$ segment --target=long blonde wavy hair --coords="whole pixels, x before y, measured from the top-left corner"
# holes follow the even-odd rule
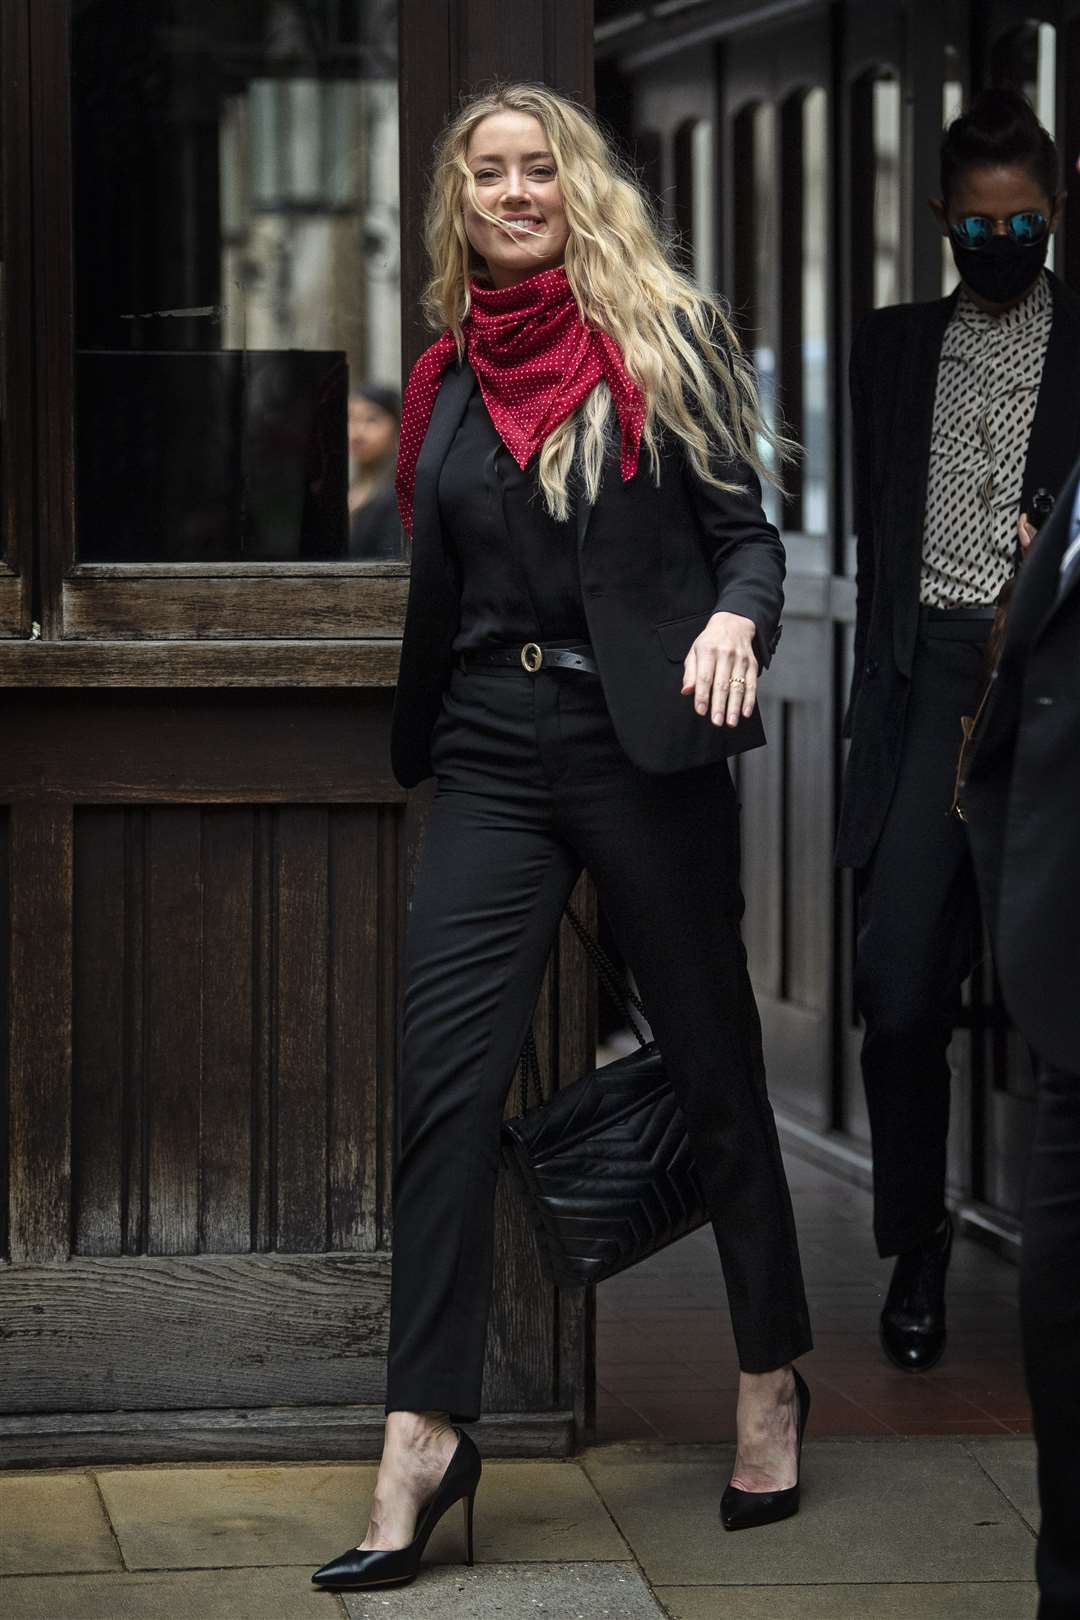
[[[680,442],[697,477],[724,491],[742,488],[720,470],[736,456],[780,489],[776,469],[799,452],[797,445],[765,420],[754,375],[723,302],[704,293],[672,263],[649,204],[633,174],[624,167],[589,111],[542,84],[516,81],[468,99],[437,142],[425,221],[425,241],[433,273],[423,293],[423,309],[433,328],[452,331],[461,357],[465,350],[463,324],[470,310],[470,280],[482,267],[465,234],[466,205],[494,224],[499,222],[481,203],[465,155],[474,127],[491,114],[509,110],[535,117],[544,129],[555,164],[570,232],[563,264],[583,322],[607,332],[620,349],[628,372],[647,401],[643,440],[654,478],[659,482],[661,441],[666,433]],[[547,509],[560,521],[569,515],[569,482],[576,455],[588,500],[597,498],[613,405],[607,385],[601,381],[578,410],[550,433],[539,454],[539,480]]]

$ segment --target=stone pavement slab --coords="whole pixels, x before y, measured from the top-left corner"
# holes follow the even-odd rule
[[[291,1569],[145,1572],[58,1577],[14,1578],[0,1586],[0,1610],[5,1620],[342,1620],[343,1609],[339,1598],[312,1589],[306,1571]]]
[[[431,1571],[412,1586],[379,1593],[343,1595],[350,1620],[497,1620],[585,1620],[664,1620],[664,1615],[633,1563],[562,1563],[509,1563],[455,1570],[445,1567]]]
[[[1040,1519],[1038,1496],[1036,1451],[1034,1439],[1026,1436],[1014,1439],[974,1439],[969,1442],[968,1448],[998,1487],[1032,1528],[1037,1531]]]
[[[949,1583],[886,1585],[834,1585],[790,1587],[765,1586],[732,1588],[727,1586],[659,1587],[656,1592],[673,1620],[1035,1620],[1037,1589],[1033,1583]]]
[[[95,1571],[121,1569],[121,1559],[93,1479],[90,1475],[47,1473],[0,1477],[0,1575],[28,1575],[40,1572]]]
[[[931,1582],[1027,1581],[1032,1577],[1033,1534],[959,1440],[809,1442],[805,1451],[802,1512],[795,1518],[751,1535],[724,1533],[718,1519],[719,1500],[734,1457],[730,1447],[702,1447],[696,1461],[690,1448],[678,1448],[678,1460],[672,1460],[671,1448],[646,1444],[596,1449],[585,1454],[584,1465],[652,1585],[772,1585]]]
[[[373,1465],[168,1468],[101,1470],[98,1479],[127,1566],[132,1569],[294,1565],[316,1567],[356,1542],[362,1533],[376,1470]],[[588,1478],[575,1462],[494,1462],[486,1464],[476,1503],[476,1554],[483,1563],[543,1560],[625,1560],[628,1551]],[[460,1509],[452,1509],[428,1543],[427,1560],[462,1562],[463,1522]]]

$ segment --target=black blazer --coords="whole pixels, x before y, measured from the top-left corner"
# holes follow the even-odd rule
[[[736,461],[730,475],[748,488],[745,494],[726,494],[696,479],[674,448],[664,453],[659,487],[644,462],[630,483],[623,483],[613,448],[596,505],[579,496],[576,507],[580,575],[587,625],[618,740],[634,763],[650,772],[667,773],[712,762],[763,744],[764,733],[758,713],[735,728],[713,726],[680,691],[682,661],[711,614],[721,609],[746,616],[756,624],[755,653],[764,669],[779,637],[785,557],[780,539],[760,508],[760,485],[750,468]],[[460,596],[456,571],[441,530],[437,489],[440,470],[473,387],[471,370],[453,366],[444,376],[417,464],[414,503],[412,574],[391,737],[392,766],[400,784],[410,788],[431,774],[430,740],[452,669],[452,644],[459,624]]]
[[[980,720],[962,804],[968,824],[1004,998],[1016,1024],[1040,1056],[1071,1073],[1080,1076],[1080,578],[1072,571],[1067,592],[1060,593],[1060,569],[1080,476],[1080,460],[1022,568],[1012,601],[1002,657]]]
[[[895,306],[872,312],[857,329],[850,360],[854,461],[854,518],[857,542],[857,609],[852,690],[844,731],[851,739],[836,854],[839,864],[861,868],[872,856],[891,800],[902,749],[906,708],[917,633],[924,516],[934,402],[941,345],[958,293],[931,303]],[[1055,307],[1025,468],[1021,509],[1029,511],[1035,489],[1062,490],[1080,446],[1080,410],[1077,405],[1077,379],[1080,374],[1080,297],[1052,274],[1049,278]]]

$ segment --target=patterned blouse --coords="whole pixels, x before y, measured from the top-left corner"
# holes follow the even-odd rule
[[[1002,315],[992,316],[977,307],[963,284],[943,341],[936,387],[925,514],[920,598],[922,604],[936,607],[993,603],[1013,570],[1024,468],[1053,314],[1053,297],[1043,272],[1020,303]]]

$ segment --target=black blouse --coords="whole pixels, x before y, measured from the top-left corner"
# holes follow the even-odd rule
[[[468,404],[442,466],[437,489],[443,532],[458,567],[461,591],[461,614],[454,652],[531,641],[589,640],[580,582],[574,517],[560,523],[547,514],[539,487],[535,458],[523,473],[497,434],[475,379]]]

